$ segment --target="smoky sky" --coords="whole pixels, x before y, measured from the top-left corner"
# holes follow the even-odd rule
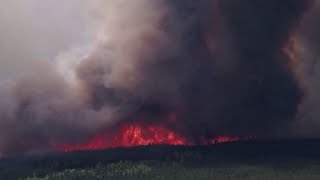
[[[312,51],[317,44],[309,35],[317,34],[312,29],[319,25],[313,20],[317,5],[313,1],[289,0],[188,0],[184,1],[154,0],[119,0],[71,1],[67,3],[58,1],[50,5],[47,1],[39,2],[35,0],[26,5],[18,0],[2,3],[11,5],[13,12],[17,11],[16,15],[9,12],[0,14],[0,22],[5,28],[0,31],[0,37],[5,39],[0,45],[0,65],[7,64],[0,68],[3,77],[0,86],[0,153],[21,152],[37,149],[46,149],[58,144],[79,144],[102,132],[114,130],[120,123],[134,123],[135,119],[142,119],[145,124],[160,124],[195,142],[221,135],[240,136],[277,137],[294,135],[305,136],[294,125],[298,122],[307,128],[316,116],[313,112],[299,113],[304,106],[317,108],[317,102],[305,103],[316,89],[313,84],[305,86],[305,69],[298,75],[291,58],[284,50],[292,37],[297,37],[300,45]],[[311,115],[303,121],[297,118],[306,113]],[[45,11],[49,7],[56,7],[54,11]],[[303,51],[304,62],[309,60]],[[35,9],[39,10],[35,14],[28,12]],[[26,19],[21,21],[19,14]],[[30,21],[35,17],[38,21]],[[176,118],[172,120],[172,113]]]
[[[307,1],[270,1],[230,0],[213,2],[203,1],[198,2],[190,1],[174,5],[179,13],[177,17],[179,22],[187,21],[183,23],[188,25],[188,20],[193,19],[193,24],[187,31],[183,30],[178,34],[183,34],[183,48],[187,58],[180,59],[181,63],[193,64],[190,70],[192,74],[180,87],[179,93],[181,104],[174,108],[183,109],[181,114],[178,114],[178,122],[167,125],[177,130],[194,140],[200,140],[204,137],[213,137],[222,134],[248,136],[253,134],[258,137],[271,136],[289,133],[279,131],[288,131],[287,126],[295,120],[295,115],[302,100],[303,93],[299,83],[291,70],[289,57],[284,53],[283,49],[292,32],[299,23],[301,18],[311,2]],[[203,13],[203,10],[217,9],[217,14],[211,12]],[[212,32],[211,37],[203,34]],[[212,45],[208,47],[208,40]],[[209,15],[213,17],[204,17]]]

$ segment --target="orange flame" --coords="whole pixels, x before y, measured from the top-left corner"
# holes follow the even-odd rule
[[[59,151],[67,152],[74,151],[97,150],[108,149],[106,148],[123,147],[145,146],[147,145],[160,145],[164,144],[169,145],[194,145],[193,141],[189,141],[178,134],[166,128],[161,126],[151,125],[143,126],[145,125],[134,124],[136,125],[122,125],[119,129],[118,133],[112,135],[108,133],[98,136],[86,143],[81,145],[60,145],[58,148]],[[241,139],[237,137],[219,136],[219,137],[214,138],[207,141],[203,144],[213,144],[220,143],[233,142]]]

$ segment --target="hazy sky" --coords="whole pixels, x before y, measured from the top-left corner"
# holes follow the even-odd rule
[[[0,79],[7,79],[24,72],[33,71],[34,61],[46,61],[54,59],[58,55],[63,52],[69,51],[73,48],[82,48],[90,44],[89,25],[90,7],[87,0],[27,0],[1,0],[0,3],[0,64]]]

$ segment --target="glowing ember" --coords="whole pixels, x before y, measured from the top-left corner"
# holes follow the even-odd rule
[[[238,141],[241,139],[238,137],[231,137],[225,136],[222,136],[209,140],[209,144],[223,143],[232,142]]]
[[[153,125],[145,126],[140,125],[125,125],[121,126],[118,132],[121,132],[111,135],[110,133],[106,133],[100,136],[94,138],[86,144],[78,145],[60,145],[57,150],[66,152],[73,151],[98,150],[116,147],[131,147],[135,146],[156,145],[164,144],[171,145],[191,145],[195,144],[191,142],[182,137],[178,134],[163,127],[159,126],[151,126]],[[240,140],[240,138],[236,137],[221,136],[210,140],[205,142],[204,144],[212,144],[221,143],[232,142]]]

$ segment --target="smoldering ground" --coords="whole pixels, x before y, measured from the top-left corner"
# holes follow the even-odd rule
[[[307,92],[303,86],[302,79],[297,77],[290,59],[283,49],[294,32],[304,34],[305,31],[297,30],[301,23],[309,19],[305,14],[314,10],[312,1],[290,0],[226,0],[173,1],[159,0],[140,0],[134,1],[124,0],[84,1],[71,2],[68,7],[61,1],[56,3],[57,9],[69,7],[74,11],[75,19],[58,19],[50,32],[56,35],[50,40],[51,34],[42,34],[43,41],[35,41],[45,29],[34,29],[34,24],[29,21],[19,22],[13,14],[1,14],[1,22],[8,31],[1,31],[0,36],[6,39],[0,43],[1,59],[1,69],[4,79],[1,83],[0,122],[0,153],[21,152],[33,149],[51,148],[59,144],[69,144],[80,143],[101,132],[112,129],[120,122],[134,122],[135,118],[144,119],[145,123],[161,124],[189,139],[196,142],[219,135],[269,137],[278,137],[296,134],[296,130],[292,130]],[[55,29],[64,23],[66,27],[60,35],[55,33]],[[51,61],[41,59],[43,54],[53,56]],[[12,8],[25,7],[16,0]],[[28,33],[21,29],[22,26],[30,27]],[[309,22],[310,27],[317,26],[316,22]],[[48,46],[52,41],[56,42],[55,47]],[[45,51],[38,52],[44,43]],[[168,117],[174,113],[174,120]],[[302,124],[306,125],[311,121],[307,120]],[[313,46],[311,42],[306,41],[307,45]],[[76,20],[78,24],[69,25]],[[45,11],[42,17],[48,17]],[[68,32],[84,32],[77,34]],[[305,135],[299,131],[300,136]]]

